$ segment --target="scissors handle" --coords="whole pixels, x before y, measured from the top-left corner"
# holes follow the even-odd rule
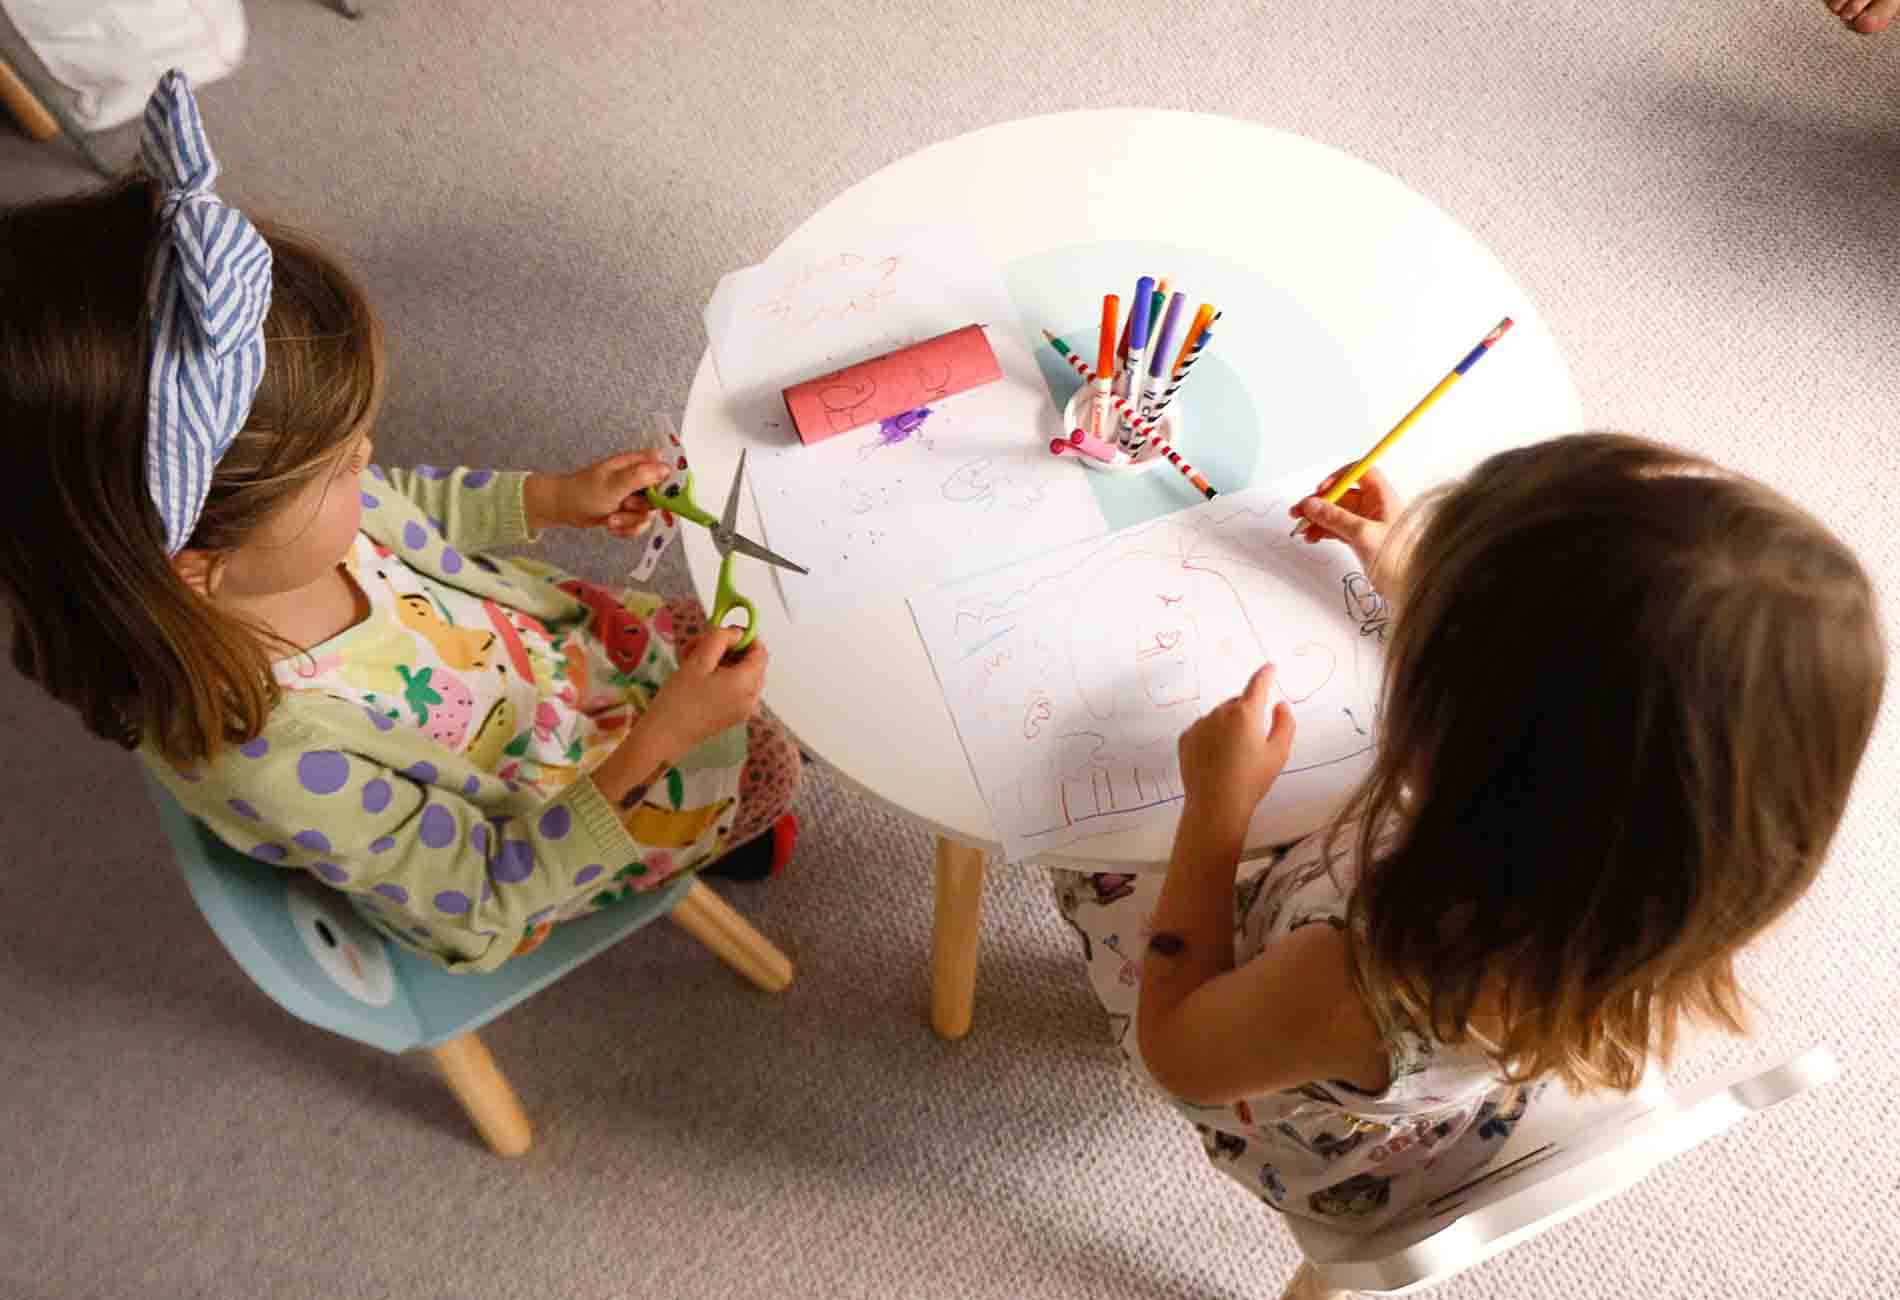
[[[692,495],[693,472],[689,469],[683,472],[681,483],[669,494],[662,492],[658,486],[646,488],[643,493],[649,503],[656,508],[686,519],[709,529],[717,529],[721,522],[698,506]]]
[[[755,605],[736,591],[730,582],[733,554],[729,552],[722,561],[718,576],[714,602],[709,623],[709,628],[717,628],[725,625],[726,616],[736,609],[745,613],[744,633],[732,648],[733,652],[742,652],[749,647],[755,636],[757,618]]]

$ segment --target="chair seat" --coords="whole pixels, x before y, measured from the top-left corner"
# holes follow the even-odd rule
[[[148,773],[145,778],[163,827],[195,900],[220,941],[259,987],[299,1019],[390,1052],[435,1046],[477,1029],[621,939],[671,911],[693,883],[688,876],[589,916],[557,925],[537,950],[511,959],[491,974],[451,974],[425,957],[384,939],[358,916],[343,896],[303,872],[258,862],[227,846],[187,813]]]
[[[1574,1094],[1554,1084],[1490,1163],[1468,1183],[1373,1233],[1354,1235],[1312,1220],[1288,1218],[1286,1222],[1322,1281],[1331,1288],[1398,1295],[1416,1291],[1534,1236],[1628,1188],[1669,1159],[1697,1145],[1753,1113],[1837,1077],[1839,1068],[1828,1049],[1818,1047],[1773,1068],[1749,1067],[1681,1098],[1671,1098],[1653,1071],[1635,1093]]]

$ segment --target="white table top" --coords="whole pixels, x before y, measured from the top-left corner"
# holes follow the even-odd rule
[[[1503,314],[1517,322],[1505,342],[1380,462],[1407,495],[1467,469],[1495,450],[1582,428],[1581,405],[1554,339],[1507,270],[1451,218],[1389,175],[1303,137],[1223,117],[1152,110],[1098,110],[1003,123],[931,146],[882,169],[834,199],[791,234],[777,252],[814,248],[869,226],[964,220],[980,230],[998,264],[1076,244],[1127,239],[1208,250],[1256,271],[1352,353],[1365,409],[1391,413],[1361,432],[1317,432],[1258,468],[1260,481],[1308,464],[1336,465],[1359,457]],[[772,661],[765,700],[803,745],[863,791],[968,844],[996,847],[993,826],[902,594],[822,624],[793,624],[764,568],[741,584],[756,605]],[[728,482],[740,450],[759,436],[741,429],[725,405],[709,351],[695,376],[681,430],[699,480]],[[1090,838],[1038,861],[1138,870],[1165,867],[1177,818],[1165,812],[1139,828]],[[1221,356],[1249,376],[1273,374],[1272,323],[1222,320]],[[719,561],[704,530],[682,532],[695,588],[710,607]],[[1112,286],[1076,284],[1077,316],[1086,314]],[[1313,827],[1276,825],[1263,843],[1284,841]],[[740,531],[760,536],[750,499],[741,508]]]

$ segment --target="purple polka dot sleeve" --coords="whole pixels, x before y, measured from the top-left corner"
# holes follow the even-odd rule
[[[260,738],[199,767],[192,782],[155,763],[154,770],[189,812],[232,848],[272,867],[299,869],[362,900],[386,926],[454,971],[491,971],[510,956],[537,914],[546,914],[589,894],[603,863],[611,870],[637,860],[640,850],[590,779],[577,780],[551,801],[476,776],[465,760],[415,734],[380,731],[362,709],[324,713],[329,729],[274,725]]]
[[[365,479],[365,528],[413,565],[453,577],[464,571],[472,554],[501,545],[536,540],[528,526],[523,493],[527,475],[523,472],[419,466],[412,468],[383,468],[380,480]],[[371,509],[366,498],[377,497],[379,506]]]

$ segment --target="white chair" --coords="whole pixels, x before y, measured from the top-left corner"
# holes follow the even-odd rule
[[[1678,1098],[1670,1096],[1653,1074],[1637,1092],[1578,1096],[1553,1086],[1491,1162],[1470,1181],[1422,1207],[1420,1212],[1370,1234],[1353,1235],[1307,1219],[1286,1220],[1307,1259],[1282,1300],[1314,1300],[1339,1291],[1398,1296],[1418,1291],[1533,1237],[1629,1187],[1669,1159],[1704,1142],[1749,1115],[1839,1077],[1839,1066],[1826,1047],[1815,1047],[1769,1070],[1754,1066]]]

